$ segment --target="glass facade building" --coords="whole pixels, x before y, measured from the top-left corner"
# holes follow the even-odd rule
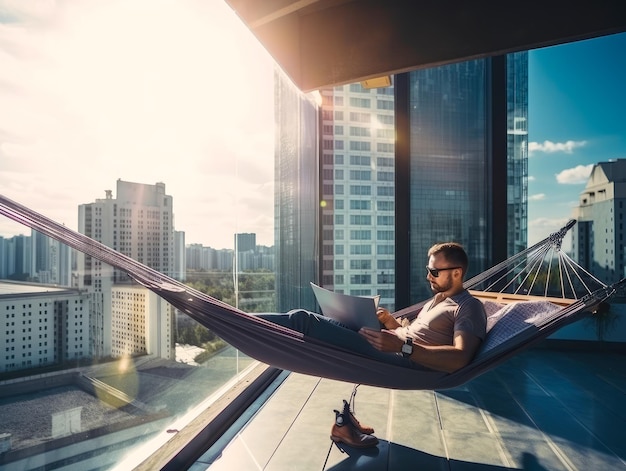
[[[506,55],[507,92],[507,256],[522,252],[528,245],[528,106],[528,51]]]
[[[454,240],[464,244],[470,257],[470,275],[478,273],[525,248],[527,243],[527,166],[528,64],[526,52],[470,61],[397,75],[393,80],[399,85],[369,90],[356,83],[321,91],[319,192],[320,248],[319,283],[330,289],[352,295],[381,295],[381,305],[393,310],[426,298],[431,294],[423,273],[428,249],[435,242]],[[411,256],[396,260],[396,254],[405,251]],[[397,298],[397,292],[407,293],[402,300]],[[396,282],[405,284],[399,291]]]
[[[318,273],[317,264],[319,246],[317,233],[319,200],[318,157],[318,104],[312,95],[304,95],[278,70],[275,74],[275,118],[276,122],[275,141],[275,206],[274,210],[275,226],[276,297],[278,312],[284,312],[296,308],[314,309],[315,301],[309,282],[317,280]]]
[[[431,294],[427,283],[423,282],[428,249],[434,242],[457,241],[464,245],[470,258],[470,275],[475,274],[526,247],[527,167],[527,53],[517,53],[498,60],[480,59],[407,73],[408,90],[409,198],[408,210],[411,260],[410,269],[411,303],[427,298]],[[494,248],[498,241],[506,241],[505,252],[498,254]],[[497,84],[506,74],[506,87]]]

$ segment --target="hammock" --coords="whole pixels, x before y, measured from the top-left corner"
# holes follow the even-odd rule
[[[188,286],[124,255],[88,237],[51,220],[26,207],[0,195],[0,213],[39,232],[127,273],[132,278],[196,320],[245,354],[262,362],[285,370],[347,382],[395,389],[416,390],[446,389],[458,386],[494,367],[533,344],[547,337],[558,329],[579,319],[601,302],[611,297],[626,280],[609,287],[605,285],[573,262],[560,249],[563,236],[575,221],[528,249],[467,281],[464,285],[485,302],[490,330],[478,353],[471,363],[453,373],[403,367],[378,361],[278,325],[245,312]],[[394,316],[414,317],[425,302],[397,311]],[[561,297],[555,296],[548,284],[553,278],[557,279]],[[553,264],[547,253],[557,253],[559,263]],[[539,288],[543,294],[533,295]],[[548,266],[548,275],[541,274]],[[578,297],[581,288],[584,294]]]

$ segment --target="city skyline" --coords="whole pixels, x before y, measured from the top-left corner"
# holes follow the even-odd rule
[[[0,115],[0,185],[3,194],[75,229],[78,205],[102,198],[118,179],[147,184],[163,182],[174,199],[175,229],[186,233],[187,242],[218,248],[232,247],[233,233],[255,232],[261,245],[274,246],[273,221],[274,190],[273,69],[269,56],[222,1],[149,2],[144,0],[101,2],[93,1],[58,4],[0,1],[0,107],[14,111]],[[529,51],[529,244],[539,240],[569,219],[593,164],[626,156],[626,145],[620,113],[626,104],[622,83],[626,82],[626,66],[616,59],[626,50],[626,33]],[[0,235],[7,237],[28,232],[25,227],[1,218]],[[115,38],[108,34],[114,24]]]

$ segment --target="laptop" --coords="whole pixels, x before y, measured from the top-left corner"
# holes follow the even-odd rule
[[[325,289],[311,282],[311,286],[322,314],[339,322],[351,329],[357,331],[362,327],[366,327],[380,331],[380,323],[376,315],[380,298],[380,295],[372,296],[355,296],[338,293]]]

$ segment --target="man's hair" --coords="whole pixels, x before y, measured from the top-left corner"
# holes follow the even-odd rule
[[[454,266],[461,266],[463,277],[467,271],[469,263],[468,257],[463,247],[459,243],[454,242],[437,243],[431,247],[428,252],[429,257],[432,255],[443,254],[444,258]]]

